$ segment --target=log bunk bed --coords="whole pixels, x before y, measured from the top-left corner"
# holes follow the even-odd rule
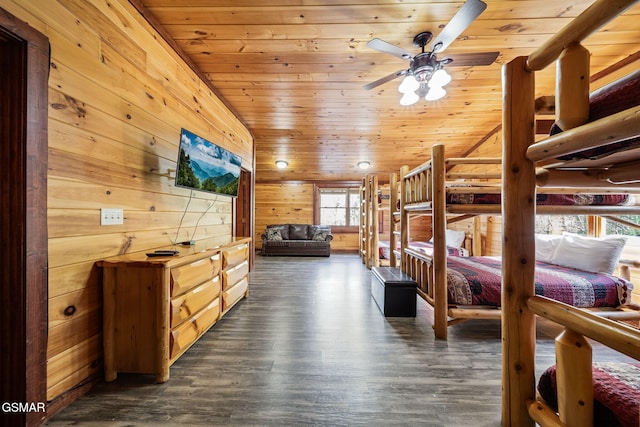
[[[467,320],[481,318],[500,319],[501,262],[498,258],[480,256],[480,215],[502,215],[500,167],[501,158],[445,158],[443,145],[435,145],[432,149],[432,159],[410,171],[405,165],[400,172],[400,222],[401,270],[415,280],[418,285],[418,294],[433,307],[435,337],[446,339],[448,326]],[[585,307],[616,307],[625,301],[624,293],[628,293],[630,284],[627,280],[586,271],[582,272],[548,263],[539,262],[539,281],[542,293],[572,304]],[[594,189],[585,190],[584,195],[567,194],[567,189],[547,189],[539,201],[539,212],[545,214],[625,214],[639,211],[635,206],[619,206],[620,202],[627,199],[627,195],[609,194],[593,197]],[[449,224],[474,217],[472,257],[462,259],[447,245],[449,240]],[[413,248],[410,239],[410,219],[411,215],[431,215],[434,250],[427,252]],[[455,165],[481,165],[488,169],[484,172],[452,172]],[[608,189],[597,189],[597,193],[606,193]]]
[[[460,257],[467,257],[473,254],[481,254],[481,242],[480,223],[474,220],[472,231],[465,231],[468,227],[449,228],[447,225],[470,219],[475,215],[456,215],[452,217],[445,214],[444,227],[437,236],[434,226],[435,218],[432,201],[433,178],[431,166],[433,162],[429,161],[410,172],[406,166],[401,168],[400,174],[391,174],[390,182],[397,182],[398,189],[396,202],[391,204],[391,216],[400,228],[395,230],[396,248],[394,253],[399,262],[397,266],[407,273],[407,266],[415,269],[419,262],[408,264],[404,261],[412,259],[412,255],[427,262],[432,258],[436,248],[436,241],[445,241],[444,250],[448,255]],[[427,241],[422,241],[420,237],[412,235],[412,221],[422,217],[428,217],[430,221],[429,230],[432,238]],[[426,283],[417,290],[423,297],[428,299]],[[436,151],[443,146],[435,146]]]
[[[380,258],[378,252],[379,238],[378,217],[379,205],[378,194],[379,188],[378,181],[378,177],[374,175],[368,175],[362,178],[362,182],[360,188],[360,215],[359,238],[359,251],[363,263],[368,268],[380,266]]]
[[[638,192],[640,180],[640,156],[636,150],[629,150],[640,137],[640,105],[625,107],[620,111],[595,120],[588,117],[590,106],[588,94],[583,85],[589,81],[589,53],[580,44],[585,38],[638,1],[598,0],[529,56],[516,58],[503,66],[503,136],[502,199],[503,203],[502,290],[502,424],[510,426],[590,426],[598,423],[594,409],[603,402],[593,400],[604,392],[626,389],[634,392],[620,399],[607,394],[604,399],[614,403],[608,410],[621,415],[614,423],[638,426],[638,380],[632,385],[620,379],[630,375],[632,364],[622,364],[614,383],[599,382],[600,371],[592,362],[591,339],[633,359],[640,360],[640,331],[622,323],[535,294],[535,225],[537,184],[580,188],[585,187],[615,188],[620,192]],[[556,359],[557,409],[536,394],[535,346],[536,342],[536,315],[546,318],[566,328],[556,339]],[[535,73],[544,69],[556,60],[556,120],[565,131],[536,142],[533,130],[535,119]],[[589,168],[588,161],[569,160],[562,164],[556,159],[565,157],[576,158],[575,153],[613,147],[618,144],[628,150],[595,161],[594,169]]]
[[[360,189],[360,207],[359,250],[363,264],[368,268],[382,266],[397,266],[396,258],[398,251],[390,248],[399,248],[400,233],[396,226],[399,222],[394,208],[398,202],[398,191],[397,176],[393,173],[390,178],[390,190],[389,199],[389,240],[380,240],[381,232],[379,220],[379,213],[386,211],[381,202],[382,192],[378,177],[374,175],[368,175],[362,178]]]

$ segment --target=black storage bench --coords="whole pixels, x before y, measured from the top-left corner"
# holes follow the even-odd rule
[[[371,293],[379,308],[386,317],[416,317],[416,282],[410,277],[396,268],[388,267],[373,267],[371,279]]]

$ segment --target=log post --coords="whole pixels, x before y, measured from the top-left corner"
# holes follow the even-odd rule
[[[364,184],[364,212],[363,247],[364,249],[363,254],[365,262],[365,266],[369,269],[371,268],[371,250],[370,252],[371,226],[371,180],[369,175],[366,175],[363,182]]]
[[[434,330],[436,338],[447,339],[448,318],[447,311],[448,306],[447,295],[447,257],[446,234],[446,213],[444,145],[436,145],[432,147],[432,177],[433,181],[432,190],[432,223],[433,243],[434,299]]]
[[[482,256],[482,243],[481,220],[481,216],[475,216],[473,220],[473,230],[472,253],[473,256]]]
[[[372,175],[370,178],[372,187],[370,196],[371,210],[371,235],[368,250],[370,254],[371,265],[374,267],[380,267],[379,254],[379,221],[378,212],[379,208],[378,201],[378,192],[379,188],[377,175]]]
[[[587,122],[589,117],[589,87],[590,65],[590,52],[578,43],[573,43],[562,52],[558,58],[556,66],[556,120],[561,129],[565,131],[581,125]]]
[[[390,176],[390,197],[389,202],[390,208],[389,210],[390,214],[389,218],[390,228],[390,234],[389,238],[390,246],[390,267],[396,267],[397,265],[396,251],[398,237],[395,232],[396,230],[395,224],[399,217],[394,216],[398,202],[398,191],[397,174],[393,172]]]
[[[408,214],[405,210],[405,206],[410,189],[408,188],[407,181],[405,177],[409,170],[409,167],[405,165],[401,167],[399,176],[400,188],[400,234],[401,238],[400,257],[400,263],[401,271],[407,273],[407,258],[405,254],[405,250],[408,245],[409,232],[408,228],[409,222]]]
[[[556,377],[559,417],[563,426],[572,427],[593,427],[593,402],[592,361],[592,349],[585,337],[569,329],[565,329],[555,340],[556,354]]]
[[[535,167],[526,157],[526,149],[535,141],[534,74],[526,69],[526,57],[518,57],[503,66],[503,143],[502,210],[503,214],[502,277],[502,423],[506,426],[533,426],[533,422],[529,416],[526,401],[535,399],[535,316],[526,306],[526,299],[534,294],[535,250],[534,232],[535,220]]]

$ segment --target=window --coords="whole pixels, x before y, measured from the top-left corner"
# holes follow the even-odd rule
[[[633,251],[634,257],[638,255],[638,248],[640,248],[640,230],[630,225],[626,225],[625,223],[636,224],[640,224],[640,215],[621,215],[617,216],[622,222],[615,221],[612,219],[603,219],[604,224],[603,229],[605,235],[622,235],[627,237],[627,241],[625,247],[625,252]]]
[[[640,236],[640,230],[629,225],[625,225],[624,223],[640,224],[640,215],[620,215],[618,218],[623,221],[623,223],[611,220],[606,220],[605,234],[610,235]]]
[[[318,212],[316,213],[318,217],[317,223],[331,226],[339,231],[352,231],[356,232],[359,226],[360,206],[360,192],[359,187],[324,187],[318,189]]]
[[[583,235],[588,235],[589,228],[588,221],[588,217],[585,215],[536,215],[535,233],[540,234],[552,234],[559,235],[566,232]]]
[[[608,235],[622,235],[628,237],[626,246],[633,246],[640,247],[640,229],[624,224],[640,224],[640,215],[619,215],[620,222],[610,219],[602,218],[602,225],[596,225],[596,220],[598,217],[593,216],[593,220],[589,226],[589,216],[585,215],[540,215],[536,217],[536,233],[543,234],[561,234],[564,232],[583,235],[601,236]],[[596,230],[602,230],[601,234]]]

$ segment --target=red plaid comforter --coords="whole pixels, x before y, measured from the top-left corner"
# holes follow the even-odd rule
[[[620,426],[637,427],[639,423],[638,407],[640,400],[640,363],[606,362],[595,362],[592,369],[594,390],[594,426]],[[546,403],[554,410],[558,411],[556,376],[556,369],[555,365],[547,369],[540,378],[538,385],[538,391]]]
[[[560,206],[613,206],[624,205],[629,202],[629,196],[626,194],[603,194],[599,195],[587,194],[536,194],[537,205]],[[447,193],[446,198],[446,204],[501,204],[501,194]]]
[[[433,256],[433,243],[429,242],[411,241],[408,246],[417,251],[424,253],[429,256]],[[379,255],[380,259],[390,259],[390,241],[379,241]],[[464,248],[448,247],[448,255],[453,256],[468,256],[468,251]],[[398,243],[397,249],[400,250],[400,246]]]
[[[559,266],[537,261],[536,265],[535,282],[535,293],[576,307],[616,307],[630,300],[632,284],[623,279],[605,274],[598,274]],[[447,272],[449,304],[466,305],[481,305],[498,307],[501,303],[501,259],[496,257],[449,257],[447,263],[448,267]]]

